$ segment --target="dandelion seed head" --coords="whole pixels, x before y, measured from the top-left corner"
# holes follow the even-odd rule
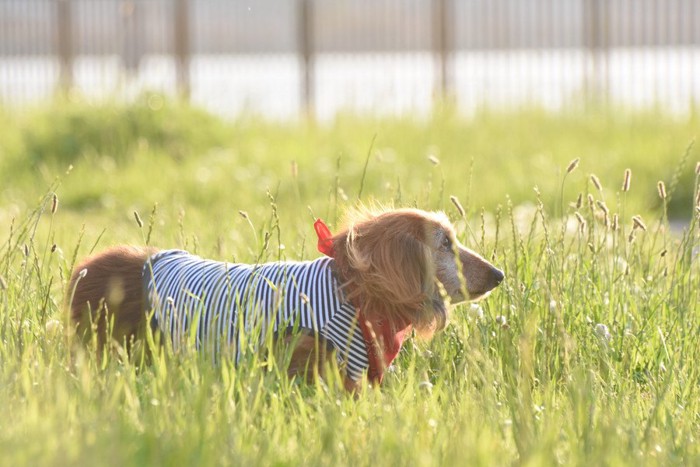
[[[607,325],[601,323],[597,323],[599,324],[596,324],[594,330],[595,330],[595,334],[600,338],[605,341],[608,342],[610,341],[612,337],[610,333]]]
[[[474,303],[470,305],[469,311],[469,315],[473,318],[477,320],[483,319],[484,313],[483,308],[479,305],[475,303]]]
[[[50,339],[55,337],[62,333],[63,329],[62,323],[55,319],[48,319],[45,325],[45,330],[46,336]]]
[[[420,383],[419,381],[418,387],[419,389],[424,391],[431,392],[433,387],[433,385],[431,382],[427,381],[421,381]]]

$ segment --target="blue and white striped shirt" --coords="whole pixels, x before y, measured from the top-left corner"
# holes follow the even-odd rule
[[[328,340],[335,348],[339,366],[354,380],[359,380],[369,365],[366,345],[356,319],[356,309],[346,300],[331,270],[333,259],[324,257],[312,261],[267,263],[259,265],[237,264],[207,260],[180,250],[165,250],[152,255],[144,265],[143,276],[148,302],[160,329],[169,336],[175,349],[188,339],[194,337],[197,348],[210,349],[219,354],[223,348],[234,346],[237,362],[245,346],[258,347],[268,332],[282,332],[296,327],[310,330]]]

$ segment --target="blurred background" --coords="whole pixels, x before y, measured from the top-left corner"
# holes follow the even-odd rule
[[[700,101],[700,1],[691,0],[0,0],[0,106],[15,108],[47,100],[59,92],[75,92],[90,99],[131,99],[146,91],[182,96],[220,116],[233,117],[243,114],[259,114],[272,119],[289,119],[305,114],[327,119],[344,110],[381,114],[426,114],[439,102],[450,102],[467,115],[484,108],[540,107],[553,110],[586,108],[592,106],[659,107],[677,114],[689,113]]]

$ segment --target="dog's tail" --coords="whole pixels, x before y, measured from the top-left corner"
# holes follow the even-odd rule
[[[90,340],[96,331],[98,355],[104,345],[112,340],[128,347],[133,338],[145,328],[146,318],[142,274],[145,262],[156,250],[151,248],[116,246],[87,258],[77,265],[71,276],[66,294],[66,307],[70,312],[71,325],[76,331],[77,335],[86,341]]]

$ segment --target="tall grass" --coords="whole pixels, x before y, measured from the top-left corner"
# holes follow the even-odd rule
[[[179,161],[151,146],[133,148],[128,159],[112,166],[106,154],[80,155],[67,177],[58,161],[44,160],[32,174],[14,163],[18,183],[1,194],[5,229],[0,246],[0,448],[3,464],[100,465],[382,464],[401,465],[697,464],[700,460],[700,375],[697,177],[691,166],[698,154],[686,146],[693,136],[684,123],[659,118],[653,131],[647,115],[628,115],[630,125],[646,126],[647,158],[658,171],[649,173],[636,158],[587,157],[596,145],[579,143],[595,135],[624,156],[637,150],[620,121],[599,123],[591,117],[549,117],[535,113],[528,117],[487,115],[468,123],[442,117],[428,122],[340,120],[327,128],[246,122],[230,127],[237,137]],[[236,368],[226,359],[216,366],[197,352],[159,353],[150,365],[111,355],[99,362],[91,351],[70,346],[62,302],[67,277],[77,257],[116,241],[182,247],[222,259],[248,261],[315,257],[309,209],[336,225],[344,209],[360,198],[446,210],[456,223],[461,239],[505,270],[507,280],[483,303],[455,307],[449,327],[430,342],[409,341],[380,390],[370,390],[356,401],[344,394],[335,378],[313,385],[287,380],[276,361],[252,353]],[[632,183],[623,190],[624,168],[631,167]],[[528,142],[534,129],[552,140]],[[457,149],[470,138],[484,138],[492,140]],[[560,132],[573,136],[574,144],[557,139]],[[485,162],[476,150],[488,150],[494,146]],[[684,206],[667,212],[670,199]],[[575,157],[582,158],[576,168],[566,165]],[[666,131],[683,139],[667,142]],[[532,157],[536,146],[549,155]],[[664,179],[665,197],[657,188]],[[17,136],[15,150],[25,146]]]

